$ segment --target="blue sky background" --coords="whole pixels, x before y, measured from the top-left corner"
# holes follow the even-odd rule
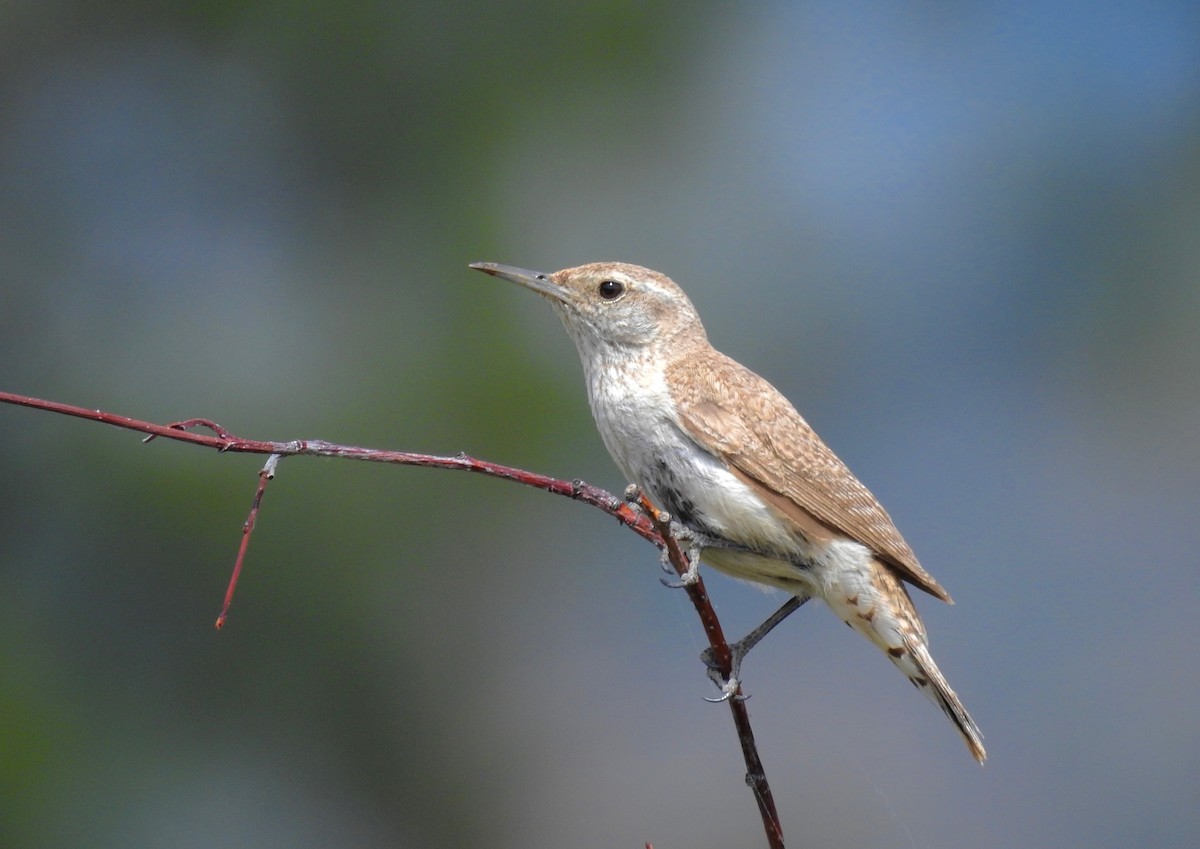
[[[1191,847],[1200,824],[1200,666],[1196,663],[1200,486],[1200,14],[1193,3],[769,4],[495,3],[13,3],[0,14],[0,388],[164,422],[201,415],[255,439],[318,438],[397,449],[470,454],[621,489],[624,485],[591,426],[575,352],[545,303],[465,267],[487,259],[547,270],[605,258],[637,262],[668,273],[692,295],[715,345],[774,381],[880,498],[956,606],[918,598],[938,661],[986,733],[990,762],[975,768],[950,726],[877,654],[818,607],[806,608],[752,655],[743,671],[756,731],[790,845]],[[21,409],[0,409],[0,844],[13,847],[752,846],[764,843],[726,711],[700,700],[711,692],[696,656],[705,641],[684,597],[659,587],[656,552],[597,513],[563,500],[473,476],[315,460],[287,460],[269,492],[229,627],[211,631],[260,464]],[[730,633],[751,627],[779,601],[715,575],[708,584]]]

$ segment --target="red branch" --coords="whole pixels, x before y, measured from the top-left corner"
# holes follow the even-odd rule
[[[468,471],[512,481],[589,504],[617,518],[624,525],[665,552],[674,570],[682,577],[689,571],[689,558],[671,532],[668,519],[640,496],[638,506],[581,480],[568,481],[459,454],[451,457],[341,445],[320,440],[296,440],[285,442],[250,440],[237,437],[210,420],[197,418],[161,425],[99,410],[84,408],[0,391],[0,402],[82,418],[148,434],[144,442],[161,437],[230,452],[271,455],[259,475],[259,481],[244,528],[237,558],[216,627],[221,628],[225,621],[267,484],[273,478],[280,458],[291,456],[323,456],[393,464]],[[728,702],[742,749],[747,772],[746,781],[755,795],[770,849],[783,849],[784,843],[778,814],[757,748],[740,687]],[[722,627],[698,575],[694,581],[684,581],[684,587],[702,623],[720,674],[727,680],[732,676],[732,657]],[[212,434],[190,432],[193,427],[204,427]]]
[[[264,492],[269,481],[273,479],[281,455],[271,454],[259,475],[259,483],[247,518],[243,526],[242,539],[220,613],[215,622],[216,629],[221,629],[225,623],[244,561],[251,534],[254,528]],[[152,434],[143,441],[153,439]]]

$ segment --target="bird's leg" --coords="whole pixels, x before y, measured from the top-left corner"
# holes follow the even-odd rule
[[[705,649],[701,654],[701,659],[708,668],[708,676],[722,692],[722,696],[716,699],[705,699],[711,702],[727,701],[736,691],[742,660],[771,630],[811,598],[807,595],[797,595],[789,599],[762,623],[740,640],[729,644],[731,659],[731,669],[728,679],[723,676],[719,668],[712,648]]]

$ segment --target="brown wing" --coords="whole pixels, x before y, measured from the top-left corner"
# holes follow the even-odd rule
[[[783,395],[762,378],[717,351],[709,351],[679,361],[670,368],[667,381],[685,431],[705,449],[724,460],[737,476],[760,492],[762,497],[794,521],[799,532],[819,538],[848,537],[870,548],[916,586],[949,603],[950,595],[924,570],[883,507],[816,434]]]

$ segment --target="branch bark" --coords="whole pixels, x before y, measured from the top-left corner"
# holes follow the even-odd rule
[[[569,481],[464,455],[444,456],[343,445],[322,440],[263,441],[239,438],[211,420],[196,418],[162,425],[96,409],[91,409],[0,391],[0,402],[81,418],[147,434],[144,443],[161,437],[227,452],[269,455],[259,479],[222,610],[215,627],[223,626],[268,481],[274,477],[280,458],[294,456],[319,456],[467,471],[512,481],[576,500],[600,509],[661,550],[673,569],[682,578],[689,572],[689,557],[672,533],[669,519],[642,498],[639,506],[578,479]],[[727,701],[743,752],[747,783],[755,796],[770,849],[783,849],[784,843],[778,814],[759,754],[740,687]],[[701,621],[720,673],[727,680],[732,676],[732,654],[701,577],[684,581],[683,586]],[[211,433],[192,432],[197,426]]]

